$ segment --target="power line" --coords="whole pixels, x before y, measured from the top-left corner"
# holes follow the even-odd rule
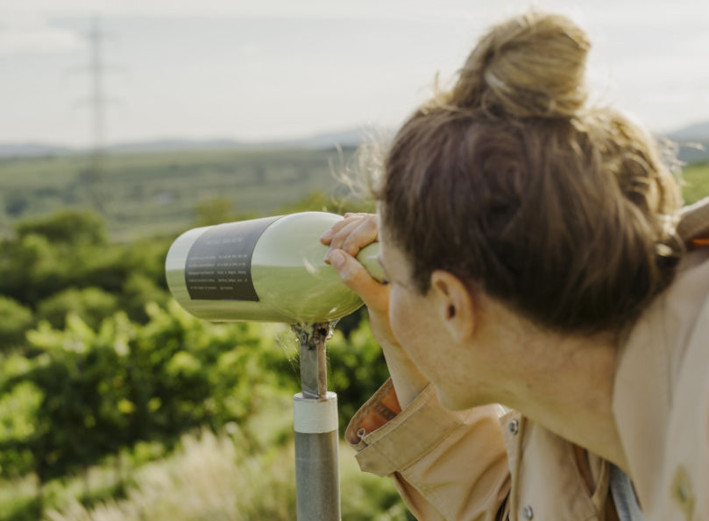
[[[106,167],[105,140],[105,109],[106,99],[103,85],[104,67],[102,57],[102,42],[104,37],[101,30],[98,16],[93,16],[91,20],[91,27],[88,34],[90,55],[89,67],[90,75],[90,88],[91,134],[93,138],[89,174],[88,178],[91,195],[97,210],[101,213],[105,213],[105,197],[102,188]]]
[[[105,69],[102,58],[102,42],[105,37],[101,30],[98,16],[93,16],[91,20],[91,28],[88,34],[90,54],[90,64],[91,94],[90,99],[92,115],[93,150],[95,154],[103,151],[105,146],[105,109],[106,99],[103,87],[103,78]]]
[[[89,130],[91,138],[88,169],[84,172],[81,178],[87,185],[93,203],[97,211],[104,214],[107,197],[103,187],[107,165],[106,140],[106,129],[107,125],[106,110],[109,100],[106,94],[104,81],[106,69],[103,54],[103,45],[107,37],[106,33],[102,30],[99,16],[95,15],[90,18],[90,28],[86,36],[88,41],[89,55],[89,62],[87,71],[89,76],[89,95],[87,102],[90,112],[90,125]]]

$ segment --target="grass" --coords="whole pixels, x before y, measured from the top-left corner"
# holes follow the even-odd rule
[[[216,434],[206,430],[197,434],[183,437],[181,450],[168,459],[147,464],[133,475],[133,483],[121,499],[110,499],[88,507],[74,499],[61,508],[47,510],[45,521],[141,521],[147,519],[154,521],[292,521],[296,513],[294,458],[292,440],[284,445],[253,447],[237,428],[232,428],[229,433]],[[342,444],[340,450],[341,492],[342,518],[351,521],[405,521],[411,518],[390,481],[361,473],[358,469],[350,448]]]
[[[27,521],[38,518],[39,514],[39,506],[37,502],[38,488],[38,483],[35,475],[29,475],[13,480],[4,480],[0,481],[0,510],[3,521]]]
[[[709,163],[697,163],[686,167],[682,173],[682,186],[685,204],[691,204],[705,197],[709,196]]]
[[[65,508],[48,510],[46,518],[52,521],[136,521],[147,519],[154,521],[221,520],[269,519],[276,521],[290,519],[295,504],[292,469],[288,464],[288,447],[283,447],[271,453],[250,455],[240,439],[233,439],[226,435],[216,436],[207,430],[198,435],[183,437],[181,451],[169,459],[144,466],[134,475],[135,486],[128,490],[124,499],[111,499],[88,508],[77,501],[72,501]]]

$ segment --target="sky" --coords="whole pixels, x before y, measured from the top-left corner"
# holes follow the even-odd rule
[[[354,128],[393,129],[431,94],[436,76],[444,83],[451,80],[480,35],[488,26],[532,7],[566,14],[587,30],[592,42],[588,74],[595,101],[613,104],[656,132],[670,131],[695,122],[709,120],[709,2],[705,0],[541,0],[535,1],[507,0],[0,0],[0,143],[37,142],[88,147],[95,141],[89,101],[91,90],[89,31],[92,17],[97,17],[102,31],[103,90],[106,94],[104,144],[171,138],[202,139],[224,138],[250,142],[295,138]]]

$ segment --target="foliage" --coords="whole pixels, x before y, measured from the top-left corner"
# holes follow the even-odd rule
[[[150,302],[158,304],[161,307],[165,307],[170,298],[164,288],[164,283],[160,286],[155,282],[155,278],[149,275],[146,271],[140,272],[134,272],[129,274],[123,283],[119,297],[119,308],[125,312],[131,319],[143,323],[148,322],[149,318],[146,309],[146,303]],[[142,264],[143,268],[147,268],[146,264]]]
[[[25,332],[34,322],[32,311],[11,298],[0,296],[0,317],[3,317],[0,321],[0,346],[5,350],[23,343]]]
[[[144,240],[134,244],[110,244],[105,242],[102,225],[95,215],[87,212],[71,212],[65,211],[44,218],[18,223],[15,237],[4,239],[0,245],[0,294],[13,299],[27,308],[38,310],[41,316],[48,318],[56,325],[61,325],[61,312],[76,311],[92,324],[118,307],[125,308],[133,319],[145,321],[144,304],[151,301],[164,303],[167,298],[164,276],[164,259],[170,242],[166,240]]]
[[[5,241],[0,246],[0,293],[13,298],[23,304],[31,306],[42,298],[47,296],[62,288],[60,284],[55,281],[67,278],[68,266],[64,263],[58,263],[54,254],[54,249],[47,239],[39,235],[31,234],[19,238]]]
[[[54,329],[46,322],[28,334],[31,346],[38,355],[24,372],[4,380],[4,394],[14,393],[30,382],[42,397],[31,412],[33,431],[16,429],[14,438],[3,440],[2,448],[17,453],[31,453],[32,460],[23,459],[2,468],[4,475],[18,475],[34,469],[42,482],[79,470],[140,441],[157,440],[170,447],[183,432],[205,424],[217,430],[228,423],[242,421],[258,409],[260,397],[277,389],[292,395],[293,387],[287,374],[291,369],[280,351],[270,346],[272,338],[251,324],[212,325],[189,316],[173,302],[164,310],[155,305],[148,306],[150,321],[144,325],[134,323],[120,313],[103,321],[98,330],[93,330],[76,315],[69,314],[65,330]]]
[[[36,419],[43,396],[42,392],[33,382],[23,381],[4,393],[0,399],[0,441],[0,446],[7,449],[0,451],[0,470],[5,477],[15,477],[23,475],[33,467],[34,457],[29,446],[15,443],[16,440],[30,439],[37,433]]]
[[[21,238],[32,234],[42,236],[50,242],[67,244],[75,246],[82,244],[105,244],[106,238],[105,223],[100,217],[92,212],[85,210],[62,209],[47,217],[28,219],[19,223],[16,227],[16,233]]]
[[[67,315],[71,314],[79,316],[89,327],[97,328],[105,317],[112,315],[117,309],[117,297],[99,288],[91,287],[82,289],[71,288],[58,292],[39,303],[37,314],[38,319],[48,321],[53,327],[61,329],[65,327]]]
[[[196,217],[195,222],[195,226],[206,226],[239,220],[243,217],[237,215],[234,209],[234,202],[229,198],[225,196],[219,196],[200,201],[195,208]]]
[[[370,332],[367,321],[362,321],[359,326],[346,338],[342,332],[336,330],[332,339],[328,340],[327,349],[329,361],[328,368],[328,386],[338,394],[340,429],[343,433],[348,422],[357,410],[388,378],[388,372],[385,362],[378,344]]]

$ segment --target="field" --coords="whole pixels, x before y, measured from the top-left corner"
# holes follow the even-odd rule
[[[126,241],[155,234],[172,233],[187,228],[195,222],[196,208],[216,199],[228,199],[232,204],[231,210],[238,215],[266,215],[301,200],[316,191],[332,194],[347,195],[337,178],[346,168],[352,157],[352,151],[324,150],[235,150],[184,151],[163,153],[115,154],[106,156],[103,167],[98,173],[90,167],[90,157],[78,155],[0,160],[0,232],[7,233],[18,219],[47,214],[65,207],[89,207],[101,212],[112,238]]]
[[[681,179],[685,203],[690,204],[704,197],[709,196],[709,163],[700,163],[687,166],[683,171]]]

